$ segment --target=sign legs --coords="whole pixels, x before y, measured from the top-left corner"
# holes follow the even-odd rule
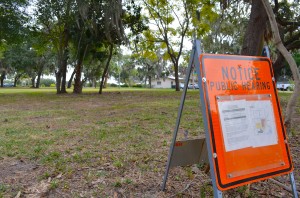
[[[200,63],[199,64],[199,59],[198,59],[201,53],[200,46],[200,41],[195,39],[194,44],[193,42],[193,47],[189,62],[187,74],[185,81],[184,89],[182,94],[176,122],[176,125],[174,130],[173,137],[170,147],[166,169],[161,188],[163,190],[165,190],[167,180],[173,154],[177,136],[178,131],[181,117],[186,95],[188,85],[190,76],[193,66],[193,65],[197,65],[196,69],[197,67],[198,76],[200,75],[198,67]],[[212,180],[214,191],[214,197],[217,198],[221,198],[222,196],[222,191],[221,191],[217,188],[216,181],[214,176],[214,172],[212,161],[212,156],[209,156],[210,160],[210,171],[212,176]],[[209,136],[208,137],[206,133],[206,142],[210,142],[208,138]],[[198,84],[200,89],[200,85],[201,79],[198,79]],[[210,144],[206,147],[211,150]],[[203,97],[203,93],[199,93],[202,94],[202,98]],[[210,151],[208,153],[211,155]]]
[[[180,104],[176,121],[176,125],[174,130],[173,137],[170,147],[167,164],[165,173],[162,186],[161,189],[164,190],[165,190],[165,188],[167,180],[170,167],[173,153],[179,127],[181,118],[182,112],[184,105],[185,99],[189,81],[191,71],[192,71],[193,60],[195,55],[195,46],[194,44],[191,56],[189,62],[187,74],[185,80],[183,92],[181,98]]]
[[[296,187],[296,182],[295,181],[293,172],[292,171],[289,175],[290,180],[292,189],[293,197],[294,198],[298,198],[298,193]]]

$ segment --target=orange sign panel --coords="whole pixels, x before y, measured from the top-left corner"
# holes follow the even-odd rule
[[[202,82],[202,88],[207,110],[208,127],[210,134],[210,140],[214,166],[218,188],[224,190],[283,174],[289,173],[293,169],[286,135],[282,117],[270,59],[262,57],[202,54],[200,57],[200,74],[199,78]]]

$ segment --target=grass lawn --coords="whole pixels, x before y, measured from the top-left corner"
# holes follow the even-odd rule
[[[20,195],[24,197],[42,196],[51,197],[192,197],[207,197],[212,196],[212,189],[209,176],[204,173],[199,165],[174,168],[170,171],[166,192],[159,191],[163,176],[180,100],[182,92],[171,90],[116,88],[104,90],[103,95],[97,94],[98,89],[91,88],[83,89],[84,93],[80,95],[68,94],[56,96],[54,89],[1,88],[0,94],[0,197],[14,197]],[[190,139],[204,134],[198,91],[188,90],[178,137],[183,139],[183,131],[188,130]],[[267,181],[251,185],[250,196],[272,196],[291,197],[291,194],[274,184]],[[297,167],[295,173],[296,181],[300,182],[298,148],[300,141],[296,131],[300,129],[295,126],[291,146],[293,157]],[[224,196],[244,196],[245,187],[224,192]],[[281,104],[284,108],[290,95],[289,93],[280,93]],[[278,178],[279,181],[288,185],[288,180],[286,176]],[[299,109],[296,114],[299,118]]]

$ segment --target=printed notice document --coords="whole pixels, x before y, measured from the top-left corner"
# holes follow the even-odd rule
[[[219,107],[219,111],[220,115],[224,141],[225,145],[226,151],[230,151],[239,149],[252,146],[252,142],[250,138],[249,127],[250,129],[250,123],[249,112],[248,112],[246,100],[237,100],[233,101],[220,102],[218,103]]]
[[[224,141],[226,152],[244,148],[251,147],[255,147],[266,146],[270,145],[277,144],[278,140],[274,116],[273,109],[271,101],[267,100],[254,101],[240,100],[234,100],[230,101],[219,101],[218,105]]]
[[[252,138],[252,146],[255,147],[265,146],[277,144],[278,140],[273,109],[272,104],[270,101],[266,100],[261,100],[263,101],[248,101],[248,106],[251,114],[252,132],[251,134]]]

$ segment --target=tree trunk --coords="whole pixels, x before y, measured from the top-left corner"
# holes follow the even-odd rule
[[[61,90],[62,73],[62,68],[61,70],[62,65],[63,53],[61,48],[58,53],[58,69],[59,70],[55,71],[56,83],[56,93],[59,94],[60,94]]]
[[[59,71],[57,72],[55,72],[56,80],[56,88],[57,92],[55,93],[60,94],[60,90],[61,80],[61,72]]]
[[[68,55],[66,54],[67,52],[64,53],[65,55],[62,67],[62,73],[61,71],[62,75],[61,88],[60,93],[62,94],[67,93],[66,88],[66,81],[67,65],[67,61],[68,57],[67,57]]]
[[[84,82],[82,81],[81,80],[82,67],[83,61],[85,57],[86,52],[88,48],[88,45],[86,45],[83,52],[80,53],[78,59],[77,64],[75,68],[75,73],[74,86],[73,93],[77,94],[81,94],[82,93],[82,89]]]
[[[94,89],[95,87],[96,89],[97,83],[95,77],[94,77],[92,81]]]
[[[177,61],[174,65],[175,75],[175,85],[176,91],[180,91],[179,81],[178,70],[178,63]],[[186,76],[187,78],[187,75]]]
[[[56,73],[56,84],[57,94],[62,94],[67,93],[66,90],[66,75],[67,69],[68,51],[69,35],[68,24],[65,24],[64,32],[63,32],[61,36],[59,49],[58,56],[58,70]]]
[[[68,55],[69,51],[68,49],[69,35],[69,31],[67,27],[66,27],[64,31],[64,38],[63,49],[63,53],[61,69],[62,78],[61,85],[60,93],[67,93],[66,88],[66,79],[67,67]]]
[[[261,0],[252,0],[252,4],[250,18],[246,31],[244,38],[241,54],[244,55],[254,56],[261,55],[263,47],[264,39],[263,41],[264,36],[264,32],[266,28],[267,20],[268,19],[262,3]]]
[[[36,76],[34,76],[36,75],[32,76],[31,81],[32,85],[31,88],[35,88],[35,82]]]
[[[76,71],[75,73],[74,86],[73,93],[80,94],[82,93],[82,87],[83,85],[81,80],[82,64],[83,60],[84,59],[80,58],[77,63],[75,71]]]
[[[36,87],[36,88],[40,88],[40,81],[42,73],[43,72],[39,71],[37,76]]]
[[[108,71],[105,76],[103,88],[106,88],[107,87],[108,75],[109,77],[108,73]]]
[[[5,71],[4,69],[1,73],[0,80],[0,87],[3,87],[3,83],[5,78]],[[2,63],[0,59],[0,68],[2,68]]]
[[[100,84],[99,94],[102,94],[103,85],[105,76],[106,74],[107,76],[108,68],[109,67],[113,52],[113,44],[111,43],[109,47],[109,55],[104,71],[102,75],[102,76]]]
[[[37,75],[37,79],[36,83],[35,88],[40,88],[40,81],[42,74],[44,70],[45,62],[45,57],[42,57],[39,62],[38,67]]]
[[[5,70],[3,71],[2,71],[0,79],[1,83],[1,87],[4,87],[4,80],[6,76],[6,74]]]
[[[16,76],[14,79],[14,83],[13,87],[16,87],[18,79]]]
[[[150,89],[152,88],[152,80],[150,75],[148,76]]]
[[[280,52],[277,52],[277,58],[273,65],[274,75],[275,73],[275,78],[278,79],[278,77],[282,74],[280,73],[281,71],[285,66],[284,62],[285,60],[283,56]],[[296,43],[299,42],[300,45],[300,42],[298,41],[296,40],[296,42],[292,43],[287,42],[286,45],[284,42],[284,45],[288,51],[290,51],[298,48],[298,45],[294,43]],[[280,32],[280,38],[283,40],[284,37],[283,37]]]
[[[279,52],[276,60],[273,65],[274,75],[276,80],[278,80],[278,78],[279,78],[281,74],[280,75],[281,70],[284,66],[284,58],[282,54],[280,53]]]
[[[145,82],[144,83],[146,88],[147,86],[147,74],[145,77]],[[149,85],[150,87],[151,89],[151,85]]]
[[[151,75],[152,71],[154,68],[152,67],[154,67],[152,63],[152,65],[148,63],[146,63],[147,69],[147,75],[148,75],[150,90],[152,87],[152,80]]]
[[[285,126],[287,127],[287,131],[290,132],[292,117],[296,108],[295,108],[300,92],[300,75],[295,61],[292,56],[287,50],[284,46],[280,37],[278,28],[276,20],[271,6],[268,0],[261,0],[264,6],[264,8],[268,16],[270,22],[274,37],[274,42],[277,48],[284,57],[285,59],[288,63],[292,72],[294,81],[295,83],[295,88],[293,93],[289,101],[286,109],[285,122]]]
[[[67,88],[71,88],[73,79],[76,72],[76,69],[74,69],[68,82],[68,84]]]
[[[1,80],[1,84],[0,87],[4,87],[4,80],[1,75],[1,79],[0,80]]]
[[[22,75],[23,74],[17,74],[14,79],[14,87],[16,87],[18,81]]]

